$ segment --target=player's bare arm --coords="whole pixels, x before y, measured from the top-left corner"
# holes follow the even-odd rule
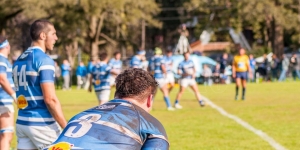
[[[0,73],[0,84],[1,86],[5,91],[6,92],[10,95],[11,95],[11,96],[14,100],[16,103],[16,94],[14,90],[12,89],[10,84],[7,78],[7,77],[6,73]]]
[[[55,120],[57,121],[61,128],[65,128],[65,127],[67,124],[67,122],[63,114],[62,110],[61,105],[55,93],[55,88],[54,83],[43,83],[42,82],[41,87],[43,94],[45,103],[49,111]]]

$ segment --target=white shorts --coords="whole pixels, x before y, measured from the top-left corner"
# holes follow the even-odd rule
[[[111,75],[109,80],[110,82],[110,86],[116,85],[115,84],[116,77],[112,76]]]
[[[166,83],[167,85],[166,79],[165,78],[161,78],[159,79],[155,79],[158,84],[159,88],[162,88]]]
[[[42,149],[48,146],[54,142],[58,137],[61,131],[57,123],[52,124],[47,126],[28,126],[17,124],[16,125],[16,132],[18,139],[18,144],[17,148],[20,149]]]
[[[112,91],[108,90],[103,90],[96,92],[96,95],[99,101],[106,102],[108,102],[110,97],[110,92]]]
[[[13,105],[5,105],[7,106],[3,105],[5,106],[0,106],[0,115],[8,112],[14,113],[14,109]]]
[[[171,84],[175,83],[174,75],[171,71],[171,73],[167,73],[166,82],[167,83],[171,83]]]
[[[196,84],[196,83],[195,79],[183,78],[185,79],[180,79],[179,84],[181,85],[179,86],[185,87],[192,86]]]

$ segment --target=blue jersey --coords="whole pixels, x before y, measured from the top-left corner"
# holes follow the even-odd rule
[[[137,56],[133,56],[130,62],[130,68],[142,68],[142,62]]]
[[[161,123],[155,118],[141,108],[125,100],[116,99],[109,102],[82,112],[73,117],[55,142],[45,150],[50,150],[63,147],[71,149],[107,150],[169,150],[169,144],[165,130]]]
[[[165,65],[165,61],[163,57],[164,56],[160,56],[156,55],[152,57],[150,63],[151,72],[152,70],[154,73],[154,78],[159,79],[164,78],[163,70],[162,69],[162,65]]]
[[[249,59],[249,62],[251,69],[255,69],[255,63],[256,65],[255,59]]]
[[[70,66],[68,65],[62,64],[61,66],[62,76],[66,76],[70,75]]]
[[[85,77],[87,73],[87,70],[85,66],[83,66],[79,65],[76,70],[76,75],[79,76]]]
[[[14,83],[12,77],[12,66],[6,57],[0,54],[0,74],[6,74],[6,75],[11,87],[14,88]],[[0,85],[0,106],[4,106],[4,105],[8,106],[9,105],[13,105],[12,102],[13,104],[13,99]]]
[[[30,47],[16,60],[13,66],[13,75],[18,103],[19,112],[18,113],[17,124],[32,126],[44,126],[49,125],[55,123],[54,119],[48,110],[46,105],[44,101],[42,90],[40,84],[45,83],[54,83],[55,69],[54,65],[54,61],[39,47]]]
[[[165,58],[164,56],[166,66],[166,70],[168,73],[172,73],[172,67],[173,61],[172,57],[165,56]]]
[[[110,74],[111,68],[108,64],[101,62],[100,62],[93,67],[92,71],[92,75],[94,83],[94,88],[96,92],[103,90],[110,90]]]
[[[91,61],[90,61],[87,66],[87,73],[91,73],[94,66],[93,62]]]
[[[182,61],[178,66],[178,69],[180,74],[189,74],[186,76],[181,77],[183,78],[192,78],[192,74],[194,74],[194,68],[195,68],[194,64],[192,60],[187,60]]]
[[[112,58],[109,62],[108,64],[110,65],[112,69],[113,69],[117,72],[120,73],[122,70],[122,61],[121,60],[117,60],[114,58]]]

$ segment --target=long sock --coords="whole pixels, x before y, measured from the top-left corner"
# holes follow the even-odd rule
[[[237,85],[236,88],[236,96],[238,96],[239,87]]]
[[[242,97],[244,97],[246,92],[246,88],[243,87],[242,92]]]
[[[179,102],[176,98],[175,103],[175,104],[179,104]]]
[[[166,97],[165,95],[164,99],[166,103],[167,107],[171,107],[171,105],[169,97]]]

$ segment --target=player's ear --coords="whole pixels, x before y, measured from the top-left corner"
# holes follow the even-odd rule
[[[45,32],[41,32],[40,34],[40,38],[41,40],[45,40],[46,38],[46,33]]]
[[[152,104],[153,100],[152,102],[153,98],[153,95],[151,93],[147,98],[147,108],[151,108],[152,106]]]

